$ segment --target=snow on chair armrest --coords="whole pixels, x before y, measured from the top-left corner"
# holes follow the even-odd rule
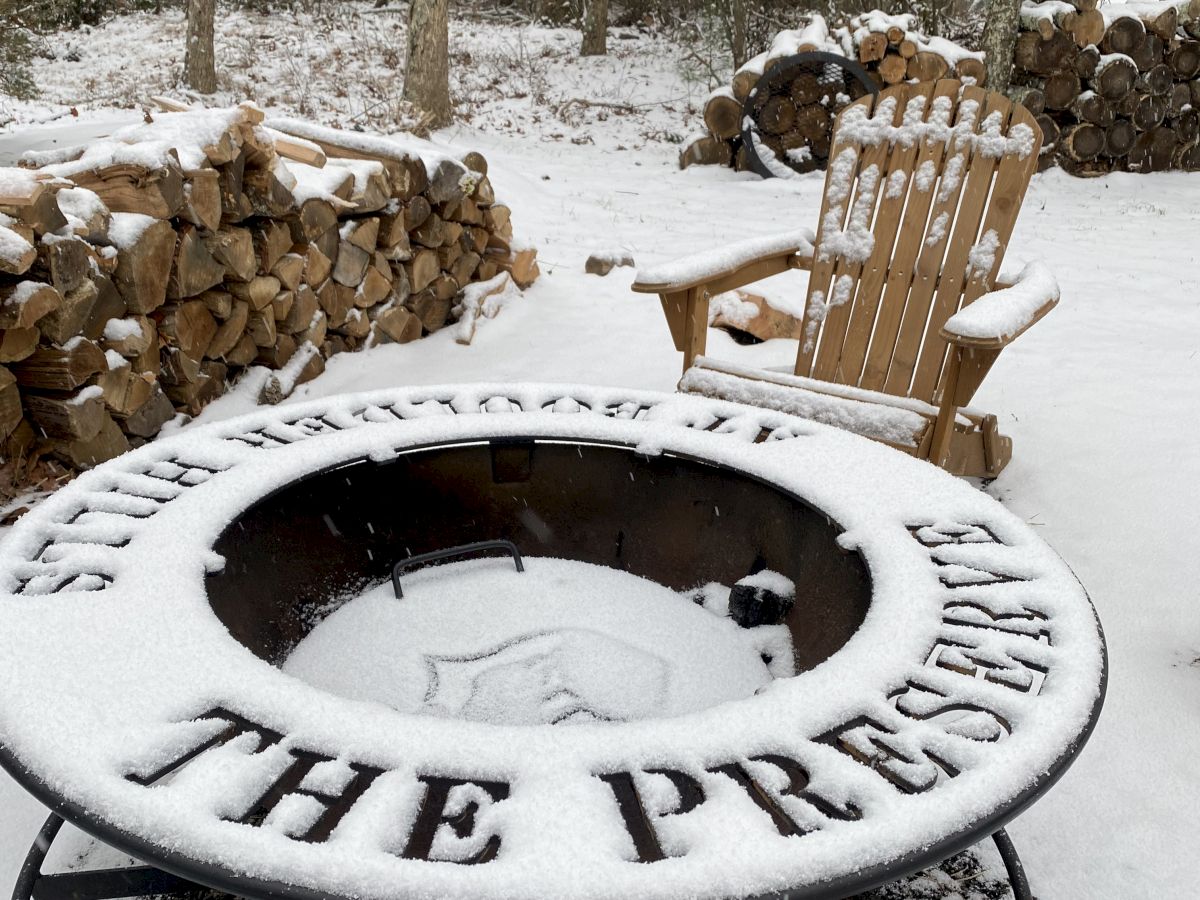
[[[941,330],[941,337],[955,344],[986,349],[997,349],[1005,346],[1039,320],[1057,304],[1060,294],[1056,278],[1042,262],[1033,262],[1026,265],[1012,284],[987,293],[949,318]]]
[[[812,258],[814,235],[810,229],[742,240],[719,248],[696,253],[664,263],[639,269],[633,287],[637,292],[658,293],[681,291],[728,276],[751,264],[777,257],[796,256],[806,260]]]

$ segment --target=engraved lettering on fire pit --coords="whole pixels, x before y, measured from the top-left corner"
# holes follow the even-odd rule
[[[493,832],[485,838],[480,849],[463,858],[444,858],[433,855],[442,827],[446,825],[460,842],[473,838],[477,844],[476,817],[481,808],[477,796],[481,793],[493,803],[499,803],[509,796],[509,784],[499,781],[451,778],[432,775],[422,775],[418,777],[426,786],[426,792],[406,845],[401,855],[408,859],[466,864],[479,864],[489,862],[498,855],[501,845],[501,837]],[[460,794],[461,808],[455,810],[451,804],[453,792]],[[473,797],[466,793],[466,788],[477,788]]]

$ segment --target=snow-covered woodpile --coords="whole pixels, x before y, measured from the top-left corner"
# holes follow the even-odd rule
[[[1014,54],[1014,96],[1035,114],[1043,131],[1043,167],[1057,163],[1075,175],[1097,175],[1112,171],[1200,170],[1200,4],[1193,0],[1097,6],[1097,0],[1049,0],[1039,3],[1026,2],[1021,12],[1021,28]]]
[[[694,164],[731,165],[740,171],[749,168],[743,137],[743,108],[762,76],[778,64],[797,54],[818,51],[845,57],[859,63],[879,87],[914,79],[924,81],[947,77],[969,78],[982,85],[986,79],[982,53],[970,51],[946,39],[921,34],[915,15],[888,15],[876,10],[851,18],[846,25],[831,29],[824,18],[815,14],[805,28],[777,33],[769,49],[746,63],[734,74],[731,85],[715,90],[704,104],[704,121],[708,132],[687,144],[680,157],[681,168]],[[843,108],[866,91],[852,82],[847,89],[839,72],[818,73],[799,68],[792,74],[781,75],[780,83],[754,93],[753,118],[758,140],[780,160],[788,160],[796,170],[825,169],[834,119]]]
[[[536,250],[514,247],[509,208],[496,202],[484,158],[474,151],[455,159],[416,139],[384,139],[287,120],[264,122],[263,112],[245,103],[233,109],[163,113],[90,146],[25,155],[21,168],[0,168],[0,463],[28,460],[50,452],[71,467],[86,468],[146,441],[179,412],[193,415],[223,392],[241,370],[259,364],[276,371],[263,387],[263,400],[276,401],[323,370],[327,356],[384,342],[407,342],[447,325],[457,304],[472,327],[489,294],[529,284],[537,277]]]

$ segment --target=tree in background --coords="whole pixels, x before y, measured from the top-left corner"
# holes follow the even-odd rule
[[[36,89],[28,68],[28,64],[33,52],[32,35],[20,17],[25,5],[17,0],[0,0],[0,95],[7,95],[19,99],[28,99],[36,94]]]
[[[988,0],[985,25],[980,46],[984,52],[987,72],[987,85],[990,90],[1004,92],[1008,89],[1013,67],[1013,56],[1019,28],[1019,17],[1022,0]]]
[[[452,116],[448,77],[448,21],[447,0],[413,0],[410,4],[406,68],[403,97],[420,110],[425,118],[424,125],[432,130],[450,124]]]
[[[217,88],[217,78],[215,69],[214,26],[216,0],[187,0],[187,38],[184,68],[184,81],[190,88],[203,94],[213,94]]]
[[[600,55],[605,55],[607,51],[606,42],[608,18],[608,0],[583,0],[582,26],[581,56]]]

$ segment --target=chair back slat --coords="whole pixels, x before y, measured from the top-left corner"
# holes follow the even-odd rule
[[[843,158],[857,157],[857,178],[851,171],[852,201],[844,230],[832,233],[827,229],[821,244],[815,245],[817,256],[832,255],[836,261],[831,290],[827,296],[821,340],[812,370],[812,376],[822,381],[839,381],[838,364],[850,320],[857,288],[861,285],[864,265],[873,253],[874,247],[881,243],[875,223],[876,211],[886,190],[886,177],[891,148],[888,142],[864,143],[853,128],[843,128],[841,141],[835,141],[835,147],[844,145],[838,152],[845,157],[831,157],[830,168],[841,165]],[[905,108],[903,92],[894,92],[877,99],[871,120],[894,126],[900,125]]]
[[[947,352],[947,344],[938,336],[944,323],[959,307],[968,276],[969,256],[975,250],[1000,156],[986,152],[986,143],[974,142],[957,214],[926,328],[927,339],[923,341],[909,395],[932,401]],[[972,89],[981,95],[978,133],[986,134],[994,130],[999,136],[1007,125],[1012,109],[1012,102],[998,93],[986,93],[977,87]]]
[[[970,143],[962,139],[962,134],[972,134],[982,113],[980,89],[964,88],[960,95],[953,120],[954,124],[940,171],[929,188],[935,195],[916,264],[915,276],[907,301],[884,389],[889,394],[908,396],[912,377],[926,331],[927,322],[953,229],[963,187],[969,175]]]
[[[857,141],[838,138],[836,131],[832,139],[821,209],[814,248],[834,243],[835,235],[843,235],[853,210],[853,201],[857,195],[860,166],[864,150]],[[795,370],[797,374],[810,375],[819,338],[826,322],[827,312],[835,300],[834,291],[838,276],[848,274],[844,270],[845,261],[841,255],[830,251],[822,252],[816,249],[809,279],[805,310],[805,326],[800,342]],[[876,110],[876,95],[866,95],[848,107],[861,108],[868,116]],[[842,280],[842,286],[853,282]]]
[[[950,315],[991,288],[1035,164],[1040,136],[1029,113],[1000,95],[949,79],[931,83],[897,86],[853,103],[840,115],[835,130],[795,373],[933,402],[942,377],[947,346],[937,333]]]
[[[843,340],[831,380],[851,385],[859,381],[879,311],[883,290],[891,264],[897,253],[897,236],[902,234],[900,228],[914,163],[921,147],[921,140],[910,139],[896,141],[888,158],[873,232],[874,245],[870,258],[864,266],[855,296],[851,302],[850,322]],[[906,127],[926,120],[933,87],[931,82],[905,86],[896,93],[900,109],[899,125]]]
[[[906,188],[904,215],[892,258],[888,262],[883,296],[859,385],[866,389],[880,391],[884,388],[911,285],[935,193],[933,187],[947,147],[945,141],[929,138],[918,142],[919,149]],[[954,107],[960,87],[957,81],[943,80],[933,84],[926,120],[949,127],[953,120]]]

